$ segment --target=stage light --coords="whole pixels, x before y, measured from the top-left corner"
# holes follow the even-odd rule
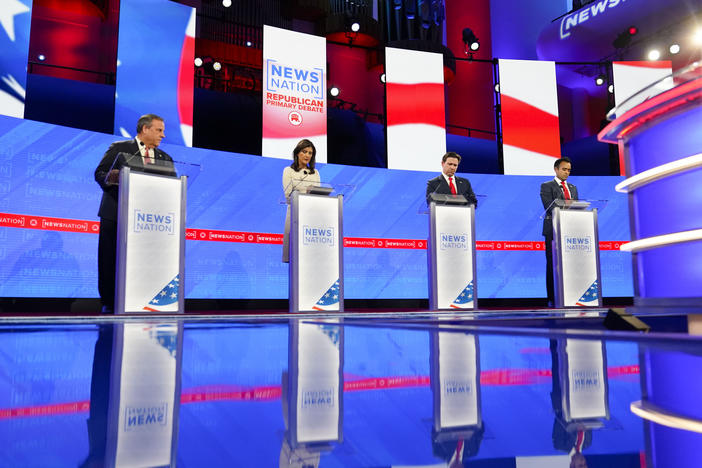
[[[380,74],[379,79],[381,83],[385,83],[386,81],[386,77],[385,73],[381,73],[383,74]]]
[[[227,8],[231,6],[232,5],[232,1],[230,0],[223,0],[222,3],[223,6]]]
[[[252,42],[250,41],[246,41],[246,46],[248,47],[252,47]]]
[[[494,89],[496,93],[500,93],[500,84],[498,83],[496,83],[494,87]]]
[[[669,48],[669,52],[674,55],[679,53],[680,52],[680,48],[679,44],[673,43],[675,44],[671,44]]]
[[[660,51],[657,49],[652,49],[648,52],[647,56],[648,60],[655,61],[659,59],[661,55]]]
[[[631,38],[639,32],[636,26],[631,26],[624,31],[617,35],[616,39],[612,43],[615,49],[623,49],[627,47],[631,41]]]
[[[464,43],[464,50],[467,55],[469,50],[473,52],[479,50],[480,44],[479,40],[470,28],[464,28],[462,32],[462,39]]]
[[[696,31],[694,33],[692,38],[692,42],[697,45],[702,45],[702,27],[698,27]]]
[[[221,63],[219,61],[215,61],[213,64],[213,69],[216,71],[220,71],[222,67]]]
[[[44,54],[39,54],[37,57],[39,61],[44,61],[46,58]]]
[[[197,68],[198,67],[202,66],[203,62],[202,58],[198,57],[197,56],[194,60],[194,64]]]
[[[614,92],[614,85],[612,84],[610,84],[607,89],[610,94],[613,94]]]
[[[334,87],[330,88],[329,93],[332,97],[336,97],[340,94],[340,90],[336,86],[332,86]]]
[[[599,74],[595,79],[595,83],[597,86],[601,86],[606,82],[606,78],[604,74]]]
[[[628,32],[630,36],[636,35],[638,31],[637,27],[633,26],[631,26],[628,28]]]
[[[358,32],[360,29],[360,24],[357,22],[353,22],[350,28],[352,32]]]

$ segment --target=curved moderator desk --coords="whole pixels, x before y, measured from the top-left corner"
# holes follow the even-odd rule
[[[628,193],[632,241],[620,249],[633,252],[635,301],[637,305],[663,306],[674,305],[702,305],[702,66],[696,64],[675,75],[675,87],[652,97],[620,115],[598,134],[599,141],[619,144],[620,159],[625,165],[627,179],[616,186],[617,191]]]

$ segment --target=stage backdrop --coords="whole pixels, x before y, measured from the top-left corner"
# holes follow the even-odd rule
[[[0,3],[0,61],[0,114],[20,118],[24,117],[27,74],[27,67],[30,33],[32,0],[8,0]]]
[[[181,145],[192,146],[194,61],[195,8],[164,0],[121,0],[118,47],[118,63],[116,79],[114,133],[129,138],[135,135],[137,118],[148,113],[154,113],[164,118],[169,125],[166,129],[164,142]]]
[[[97,213],[101,192],[93,177],[94,168],[115,136],[0,116],[0,295],[7,297],[97,297]],[[189,298],[287,298],[288,266],[280,262],[285,206],[280,204],[281,174],[288,161],[270,158],[169,145],[162,146],[173,158],[203,165],[201,174],[189,187],[188,197],[185,295]],[[346,298],[427,298],[426,242],[428,230],[427,215],[418,213],[425,196],[426,181],[438,173],[321,164],[321,181],[356,185],[356,191],[345,201],[344,214]],[[486,195],[476,213],[478,291],[480,298],[545,297],[545,258],[541,233],[539,186],[550,177],[461,174],[469,178],[476,193]],[[630,239],[626,196],[613,190],[622,177],[579,177],[571,176],[583,198],[611,200],[599,219],[604,296],[632,296],[631,255],[618,251],[618,242]]]

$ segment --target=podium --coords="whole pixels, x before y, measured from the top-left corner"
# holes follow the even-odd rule
[[[602,299],[597,214],[607,205],[605,200],[569,200],[555,199],[541,217],[547,216],[551,211],[553,223],[553,262],[555,302],[556,307],[591,306],[602,306]]]
[[[471,204],[461,195],[434,194],[429,195],[429,232],[428,255],[429,287],[429,308],[433,310],[450,309],[477,310],[477,298],[475,244],[475,206]]]
[[[185,163],[171,162],[143,166],[139,158],[133,158],[139,161],[115,161],[122,166],[119,173],[119,200],[118,207],[115,306],[115,314],[157,312],[184,313],[184,293],[183,289],[184,273],[185,233],[187,175],[176,177],[176,166],[180,172],[194,175],[199,166]]]
[[[289,312],[318,311],[344,312],[343,257],[343,204],[344,194],[341,186],[323,185],[305,187],[304,192],[295,189],[290,196],[291,215],[289,281]]]

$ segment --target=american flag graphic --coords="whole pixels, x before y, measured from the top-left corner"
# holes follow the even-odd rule
[[[322,311],[329,310],[337,310],[337,307],[333,307],[339,303],[339,279],[337,279],[333,285],[328,289],[316,303],[313,307],[314,310]]]
[[[598,302],[598,282],[596,279],[576,303],[577,306],[596,306]]]
[[[179,275],[176,275],[173,280],[167,283],[154,297],[144,309],[145,310],[155,312],[159,312],[164,307],[172,304],[178,301],[179,289],[180,286],[179,281]]]
[[[465,308],[472,307],[474,292],[473,281],[471,281],[463,290],[453,302],[450,306],[452,308],[461,309]]]
[[[339,336],[340,327],[336,325],[319,325],[320,330],[328,337],[333,345],[338,348],[339,346],[339,342],[340,334]]]

